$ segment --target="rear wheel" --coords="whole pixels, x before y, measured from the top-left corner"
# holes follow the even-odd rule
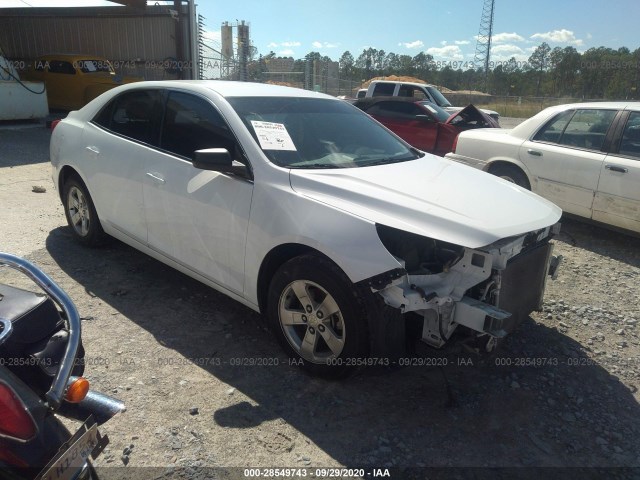
[[[81,243],[91,246],[99,245],[104,242],[106,235],[102,228],[92,200],[85,185],[80,178],[74,175],[65,182],[63,192],[63,198],[65,213],[69,226],[71,227],[75,237]]]
[[[524,172],[519,168],[515,166],[502,164],[493,167],[488,171],[492,174],[531,191],[531,187],[527,178]]]
[[[318,255],[310,254],[297,257],[285,263],[275,274],[269,288],[267,308],[267,315],[272,329],[290,358],[312,374],[327,377],[341,377],[353,370],[367,356],[369,338],[365,310],[355,288],[343,272],[333,263]]]

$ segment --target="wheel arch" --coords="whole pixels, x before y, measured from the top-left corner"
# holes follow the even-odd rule
[[[494,170],[502,166],[515,168],[522,172],[526,178],[528,182],[530,191],[533,184],[531,176],[526,166],[522,162],[511,159],[493,159],[488,162],[484,170],[489,173],[493,173]]]
[[[86,188],[86,182],[82,178],[78,171],[70,165],[65,165],[60,171],[58,178],[58,185],[56,186],[61,200],[64,204],[63,193],[64,195],[64,185],[68,179],[74,176],[81,180]]]
[[[306,254],[315,254],[331,262],[347,275],[338,265],[338,264],[325,254],[310,246],[298,243],[286,243],[277,246],[271,249],[264,258],[259,269],[257,284],[257,294],[259,310],[262,314],[266,311],[267,299],[270,281],[277,270],[288,261],[299,256]]]

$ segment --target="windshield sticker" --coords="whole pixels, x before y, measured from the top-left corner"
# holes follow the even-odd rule
[[[251,123],[259,141],[260,147],[264,150],[273,150],[296,151],[296,148],[284,124],[252,120]]]

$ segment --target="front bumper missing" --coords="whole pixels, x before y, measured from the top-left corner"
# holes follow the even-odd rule
[[[422,340],[432,346],[438,348],[444,345],[458,326],[462,325],[482,335],[501,338],[512,332],[532,311],[541,309],[547,276],[557,276],[562,257],[553,257],[553,245],[544,240],[551,231],[547,229],[538,238],[538,243],[524,248],[524,237],[487,247],[487,251],[466,249],[463,258],[447,271],[433,275],[407,275],[397,279],[378,292],[383,298],[386,304],[398,309],[403,313],[414,312],[423,318]]]

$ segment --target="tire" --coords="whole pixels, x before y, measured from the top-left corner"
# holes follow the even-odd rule
[[[63,192],[63,204],[67,221],[77,241],[88,246],[95,246],[103,244],[107,237],[101,225],[91,197],[85,185],[80,178],[74,175],[67,179],[64,185]]]
[[[519,168],[515,166],[507,165],[498,165],[489,169],[489,173],[499,177],[526,189],[531,191],[531,187],[527,178],[524,172]]]
[[[298,365],[313,375],[329,378],[339,378],[350,374],[369,354],[369,335],[364,305],[355,287],[341,270],[329,260],[315,254],[307,254],[295,258],[283,264],[274,276],[269,287],[267,302],[267,317],[271,328],[289,357]]]

